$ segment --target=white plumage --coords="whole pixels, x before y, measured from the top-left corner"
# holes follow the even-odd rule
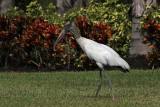
[[[77,39],[77,43],[78,42],[80,46],[90,59],[96,61],[98,63],[100,63],[104,65],[115,66],[119,66],[123,68],[124,69],[130,69],[130,68],[127,62],[119,56],[117,52],[116,52],[111,48],[106,45],[101,44],[86,38],[82,37],[81,37]]]
[[[112,90],[112,88],[111,81],[108,75],[104,69],[104,65],[106,65],[120,67],[123,69],[123,72],[129,72],[130,67],[129,66],[127,62],[119,56],[117,52],[116,52],[111,48],[108,46],[101,44],[89,39],[82,37],[79,33],[77,28],[75,24],[73,23],[68,22],[64,27],[54,45],[54,49],[59,40],[65,35],[65,33],[69,32],[73,35],[77,42],[83,50],[91,60],[94,60],[99,67],[100,69],[100,79],[98,87],[96,94],[96,98],[98,94],[98,93],[101,88],[102,82],[102,71],[103,71],[107,78],[109,82],[109,84],[111,91],[113,100],[115,100],[114,94]]]

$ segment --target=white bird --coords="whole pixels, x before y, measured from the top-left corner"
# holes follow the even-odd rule
[[[117,52],[116,52],[111,48],[108,46],[101,44],[89,39],[82,37],[79,32],[77,27],[76,26],[74,22],[68,22],[64,25],[64,29],[62,29],[62,30],[54,45],[54,50],[57,44],[60,40],[67,32],[71,32],[75,39],[82,49],[87,55],[91,60],[94,60],[100,69],[100,78],[98,87],[95,98],[97,97],[98,93],[101,88],[102,82],[102,71],[103,71],[107,78],[109,82],[109,84],[111,91],[112,95],[112,99],[115,100],[114,92],[113,92],[112,88],[111,81],[108,75],[104,69],[105,64],[106,65],[118,67],[122,68],[122,71],[125,72],[129,72],[130,67],[126,61],[119,56]]]

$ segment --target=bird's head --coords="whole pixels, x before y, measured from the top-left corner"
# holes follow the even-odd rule
[[[55,48],[58,43],[62,38],[64,36],[65,36],[66,33],[71,32],[73,34],[77,33],[75,31],[77,30],[78,31],[76,26],[74,22],[68,22],[63,26],[65,27],[61,30],[60,34],[57,39],[55,43],[54,44],[53,49],[55,49]]]

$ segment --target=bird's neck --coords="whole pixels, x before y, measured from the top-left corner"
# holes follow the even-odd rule
[[[83,37],[79,37],[81,38],[76,39],[77,43],[79,44],[83,51],[85,51],[85,47],[86,43],[90,41],[89,39]]]

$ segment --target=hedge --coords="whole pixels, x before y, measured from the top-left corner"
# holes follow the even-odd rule
[[[117,51],[123,58],[127,57],[129,54],[130,41],[131,31],[131,23],[128,19],[128,12],[130,5],[126,4],[117,3],[113,2],[112,6],[110,2],[98,3],[94,3],[90,2],[89,6],[81,9],[82,10],[71,9],[62,17],[56,14],[55,7],[52,3],[48,5],[48,7],[44,9],[42,7],[37,1],[33,1],[26,8],[26,12],[17,7],[9,8],[5,16],[1,16],[2,22],[4,22],[4,26],[9,26],[5,30],[0,28],[0,32],[6,37],[12,34],[15,34],[6,39],[10,39],[9,41],[7,40],[6,41],[1,39],[2,43],[6,49],[1,48],[1,57],[4,57],[0,60],[3,62],[2,66],[5,63],[4,58],[12,57],[12,59],[15,59],[18,63],[31,64],[35,65],[37,68],[47,66],[53,69],[71,69],[75,68],[84,69],[94,69],[94,65],[95,63],[89,60],[76,43],[73,38],[70,34],[66,34],[67,36],[61,42],[58,46],[58,50],[53,53],[52,47],[56,38],[63,27],[64,23],[68,21],[72,21],[76,22],[78,28],[79,28],[81,35],[85,37],[107,45],[111,47]],[[3,44],[12,44],[12,46],[8,46]],[[6,23],[3,21],[10,22]]]

